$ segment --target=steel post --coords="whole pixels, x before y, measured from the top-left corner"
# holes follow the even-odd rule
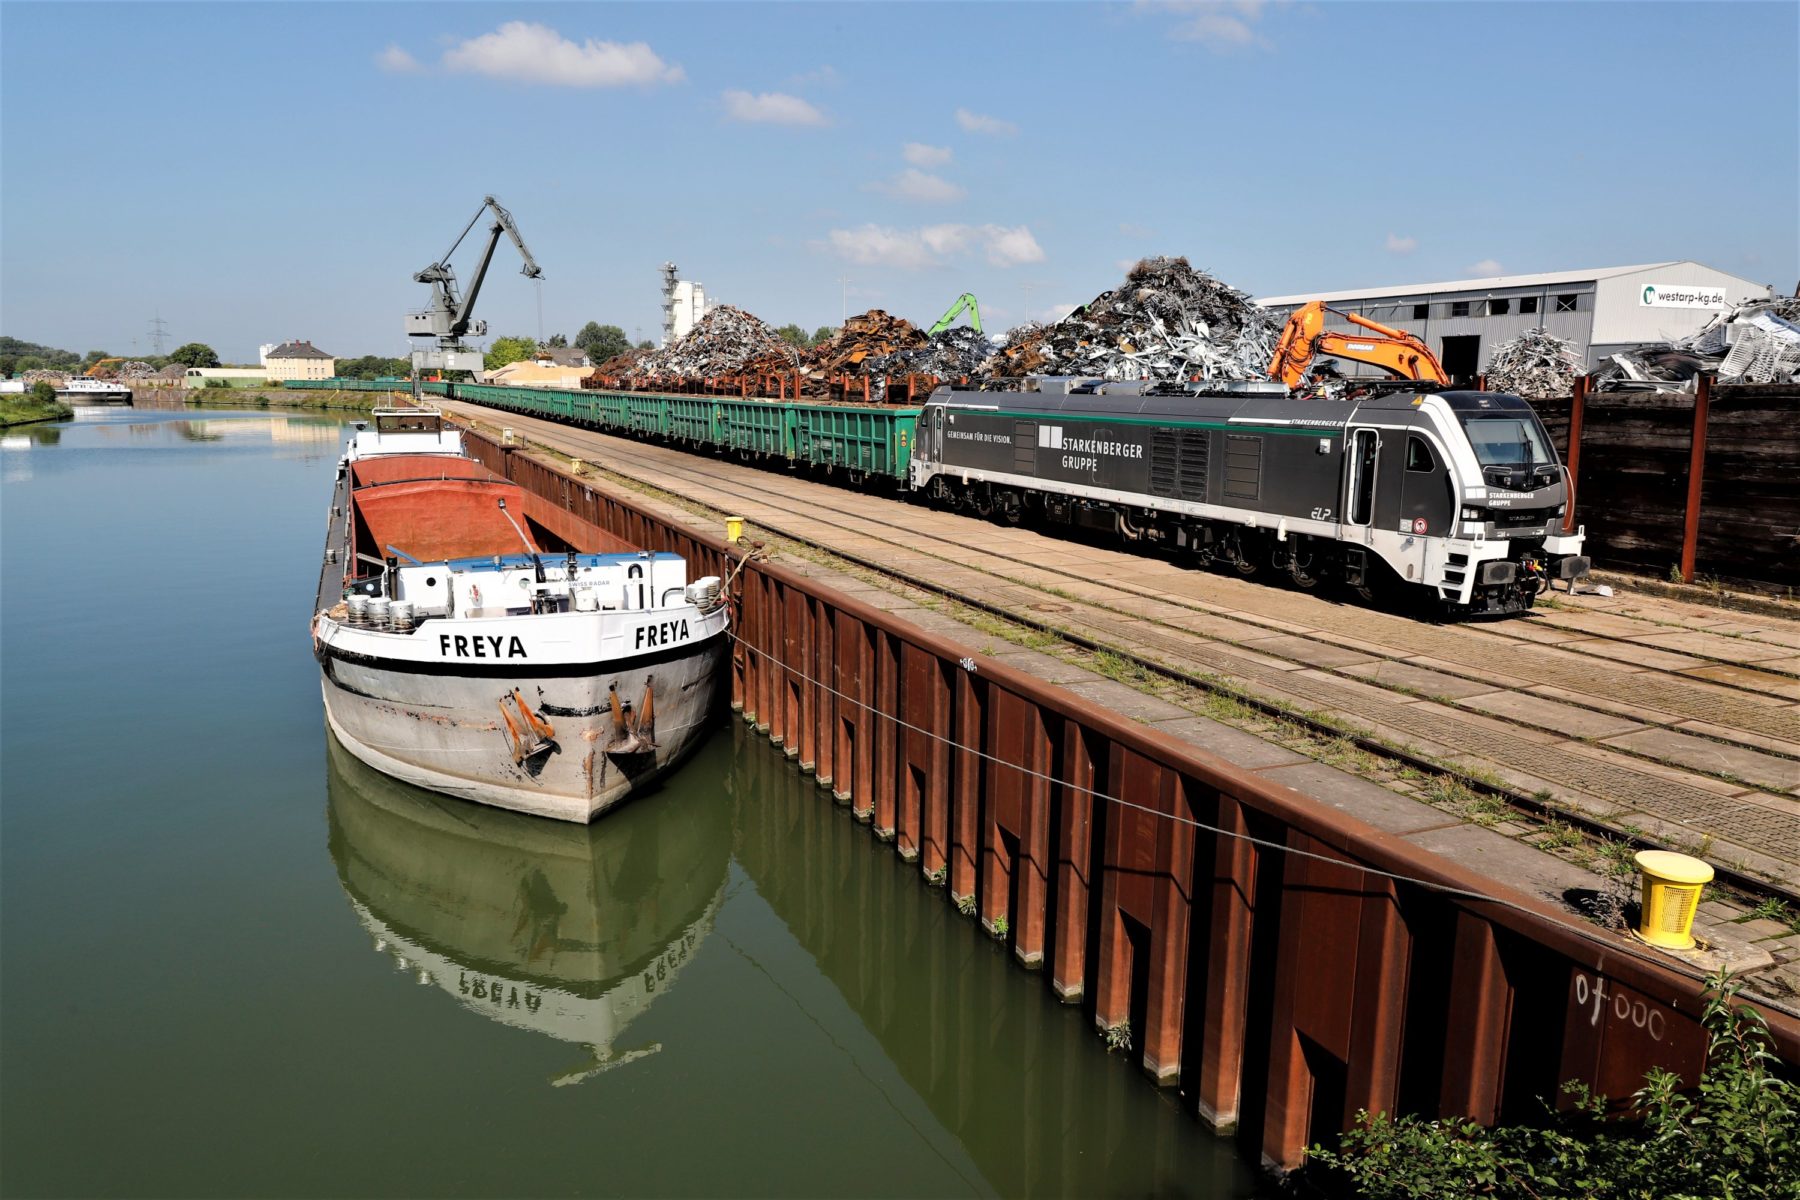
[[[1693,584],[1695,573],[1695,562],[1700,521],[1712,377],[1704,372],[1698,378],[1693,414],[1687,494],[1680,568],[1683,582]]]

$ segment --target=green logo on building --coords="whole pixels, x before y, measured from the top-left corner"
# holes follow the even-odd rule
[[[1655,302],[1657,293],[1655,285],[1646,285],[1643,290],[1642,303],[1647,305]]]

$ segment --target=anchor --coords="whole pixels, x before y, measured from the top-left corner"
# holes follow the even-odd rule
[[[512,755],[515,765],[521,765],[555,750],[554,727],[533,711],[516,688],[499,699],[499,709],[512,743]],[[519,719],[515,721],[507,706],[508,699],[515,706]]]
[[[607,749],[608,756],[625,756],[649,753],[656,749],[654,722],[654,677],[648,677],[642,700],[634,711],[621,703],[616,683],[608,692],[615,733],[615,741]]]

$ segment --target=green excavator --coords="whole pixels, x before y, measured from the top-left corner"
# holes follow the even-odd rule
[[[979,334],[983,332],[977,300],[973,294],[964,292],[953,304],[939,320],[928,331],[928,336],[934,336],[950,327],[965,310],[969,313],[970,324],[974,331]]]

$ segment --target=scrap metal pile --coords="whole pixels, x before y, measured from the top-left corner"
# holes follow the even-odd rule
[[[994,352],[994,343],[984,335],[964,325],[947,329],[927,339],[920,345],[868,360],[865,365],[869,373],[881,376],[930,375],[942,380],[955,380],[980,373],[983,364]]]
[[[804,358],[804,367],[809,381],[827,381],[831,376],[846,375],[880,374],[872,366],[873,361],[888,358],[900,352],[917,349],[929,341],[927,335],[910,322],[879,309],[871,310],[845,320],[841,328],[830,338],[807,351]]]
[[[1612,355],[1589,376],[1598,390],[1693,391],[1701,375],[1712,374],[1721,382],[1763,384],[1800,382],[1800,298],[1781,297],[1748,302],[1716,317],[1698,332],[1678,341],[1639,346]]]
[[[593,377],[644,382],[672,379],[694,381],[742,376],[800,376],[802,393],[811,396],[861,396],[863,380],[869,400],[884,399],[889,380],[913,376],[950,380],[1050,374],[1125,379],[1236,381],[1264,379],[1283,321],[1254,303],[1248,295],[1192,267],[1185,258],[1155,257],[1139,261],[1123,283],[1057,323],[1020,326],[997,351],[992,340],[968,327],[953,327],[933,336],[904,319],[876,308],[851,318],[828,340],[805,350],[781,340],[767,323],[731,305],[715,308],[681,340],[656,351],[629,351],[598,365]]]
[[[1043,374],[1095,376],[1109,379],[1202,380],[1231,381],[1264,379],[1283,321],[1254,303],[1248,295],[1191,266],[1185,258],[1156,256],[1139,261],[1121,286],[1106,292],[1057,323],[1017,328],[1004,346],[983,365],[985,374],[1007,377]]]
[[[793,349],[776,335],[773,329],[754,315],[727,304],[712,308],[688,333],[667,347],[644,353],[620,373],[636,377],[671,377],[689,379],[706,379],[737,375],[762,369],[780,370],[783,363],[790,372],[794,362]],[[599,368],[604,373],[627,355],[622,355]]]
[[[1540,328],[1533,328],[1495,347],[1487,371],[1487,385],[1490,390],[1516,395],[1529,399],[1544,399],[1569,396],[1577,377],[1583,373],[1586,364],[1572,342],[1555,336]]]

